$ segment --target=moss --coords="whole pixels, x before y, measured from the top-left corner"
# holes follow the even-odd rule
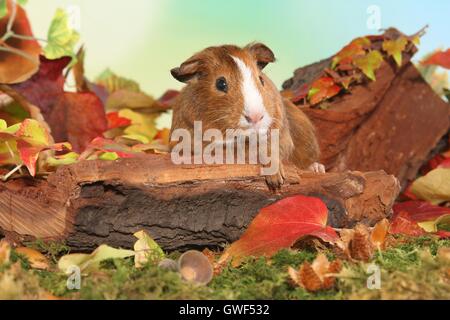
[[[227,267],[206,287],[197,286],[184,282],[177,273],[167,271],[148,265],[141,269],[136,269],[132,259],[104,261],[97,272],[82,277],[81,291],[69,291],[66,286],[67,276],[56,271],[56,261],[59,255],[68,251],[62,246],[38,244],[39,248],[52,258],[52,271],[42,271],[30,270],[27,260],[13,252],[11,261],[19,262],[20,272],[17,271],[17,263],[0,267],[0,278],[10,274],[11,267],[16,264],[15,277],[6,277],[10,289],[16,287],[21,289],[10,293],[15,297],[42,297],[42,292],[50,292],[57,296],[72,299],[225,299],[287,299],[291,300],[332,299],[395,299],[399,298],[448,299],[450,292],[449,282],[443,275],[449,268],[448,261],[444,263],[435,256],[438,250],[442,246],[450,247],[450,242],[429,237],[414,239],[397,239],[397,245],[376,255],[373,262],[381,267],[382,283],[382,290],[367,290],[367,264],[345,262],[345,272],[339,277],[337,289],[312,294],[300,288],[291,286],[288,280],[287,266],[297,267],[306,261],[312,262],[318,253],[306,250],[282,250],[270,259],[248,259],[240,268]],[[171,253],[171,258],[177,258],[180,253]],[[326,252],[330,259],[334,258],[332,252]],[[0,283],[0,291],[7,293]],[[10,285],[17,280],[18,286]]]

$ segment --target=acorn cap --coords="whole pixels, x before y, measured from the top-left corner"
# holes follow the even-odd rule
[[[203,285],[207,284],[212,280],[214,272],[213,267],[210,262],[208,258],[202,253],[198,251],[192,250],[185,253],[179,258],[178,263],[178,269],[183,279],[187,281],[192,282]]]

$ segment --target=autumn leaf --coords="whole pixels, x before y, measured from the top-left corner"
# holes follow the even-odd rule
[[[341,87],[336,84],[334,80],[330,77],[322,77],[314,82],[311,86],[308,96],[309,101],[313,106],[325,100],[333,97],[337,95],[341,91]]]
[[[8,31],[7,27],[14,9],[16,17],[11,25],[11,29],[9,35],[0,34],[6,37],[0,43],[0,83],[5,84],[11,84],[23,82],[29,78],[39,70],[39,56],[41,52],[41,48],[38,42],[34,39],[26,13],[22,7],[18,5],[13,7],[14,2],[10,0],[1,0],[0,13],[4,15],[0,20],[0,30]]]
[[[70,27],[69,23],[69,19],[68,15],[66,11],[58,8],[52,21],[48,32],[47,41],[48,41],[44,51],[46,58],[51,59],[57,59],[61,58],[65,56],[70,56],[75,60],[75,56],[74,49],[79,40],[79,34]]]
[[[25,257],[26,257],[29,262],[31,267],[35,269],[45,270],[49,269],[49,263],[47,258],[41,253],[36,250],[29,248],[25,247],[21,247],[14,250]]]
[[[80,152],[84,150],[89,143],[96,137],[102,136],[103,132],[107,130],[107,120],[103,104],[99,98],[92,92],[71,93],[64,91],[64,85],[65,79],[63,75],[63,71],[70,62],[70,58],[66,57],[55,60],[49,60],[45,57],[41,57],[41,67],[38,73],[26,82],[11,86],[11,88],[19,93],[23,96],[31,103],[39,107],[46,121],[52,129],[52,134],[56,142],[63,142],[67,141],[72,144],[74,151]]]
[[[109,130],[126,127],[131,125],[132,124],[131,120],[126,118],[120,117],[118,112],[111,112],[107,114],[108,126],[108,130]]]
[[[415,181],[412,185],[411,190],[419,199],[424,200],[436,205],[450,200],[450,169],[446,168],[439,168],[430,172],[425,176],[421,177]]]
[[[106,110],[119,110],[124,108],[133,109],[151,109],[155,104],[155,99],[148,95],[144,93],[140,92],[136,92],[125,90],[119,90],[112,93],[108,98],[106,104]],[[160,112],[157,109],[156,112]]]
[[[440,50],[438,51],[421,62],[422,65],[434,65],[439,66],[446,69],[450,69],[450,48],[445,51]]]
[[[107,154],[105,159],[103,156],[103,160],[111,160],[111,153],[115,153],[117,155],[113,160],[120,158],[133,158],[142,155],[125,145],[120,144],[112,140],[99,137],[93,140],[88,146],[84,152],[80,155],[79,160],[93,160],[97,159],[103,155],[103,154]]]
[[[383,49],[388,55],[393,57],[399,67],[403,66],[402,65],[402,55],[405,50],[408,43],[408,39],[404,37],[399,37],[398,39],[394,40],[385,40],[383,43]]]
[[[356,57],[363,55],[365,55],[365,49],[369,49],[371,42],[368,38],[358,38],[353,40],[350,44],[346,46],[333,58],[332,63],[332,69],[335,69],[338,64],[351,64]]]
[[[382,61],[383,63],[383,58],[382,54],[378,51],[376,50],[372,50],[374,51],[369,52],[366,56],[360,57],[354,60],[354,65],[360,69],[370,80],[375,81],[376,81],[376,79],[375,72],[380,68]]]
[[[100,266],[100,262],[111,259],[122,259],[134,256],[135,252],[130,250],[118,249],[105,245],[100,245],[95,251],[90,254],[72,254],[66,255],[60,258],[58,262],[58,267],[62,272],[66,273],[74,266],[79,267],[82,272],[87,273],[97,270]]]
[[[105,88],[108,92],[110,94],[120,90],[124,90],[132,92],[137,92],[135,93],[141,92],[140,87],[138,83],[132,80],[119,76],[109,69],[106,69],[101,75],[97,77],[95,83]]]
[[[395,214],[392,220],[391,225],[389,232],[392,234],[398,234],[410,236],[419,237],[424,235],[427,233],[423,229],[419,227],[417,223],[411,220],[407,212],[402,211],[401,213]]]
[[[308,235],[317,237],[326,242],[332,242],[337,239],[337,235],[333,228],[327,226],[328,210],[326,206],[320,199],[316,198],[301,196],[297,196],[284,199],[272,205],[262,209],[241,238],[241,239],[231,245],[225,252],[221,260],[233,259],[235,264],[238,264],[243,258],[251,256],[271,256],[282,249],[291,247],[297,240]]]
[[[156,265],[165,258],[165,254],[161,248],[150,236],[147,232],[143,231],[138,232],[133,235],[138,239],[134,244],[135,258],[135,264],[136,268],[140,268],[144,266],[144,265],[148,263]]]
[[[11,248],[11,247],[8,242],[4,240],[0,240],[0,267],[10,262]]]

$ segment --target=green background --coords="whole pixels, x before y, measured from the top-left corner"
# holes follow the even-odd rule
[[[195,52],[208,46],[229,43],[244,45],[253,41],[261,41],[272,47],[279,61],[266,70],[278,85],[291,76],[295,68],[328,57],[336,52],[353,38],[362,35],[377,33],[367,27],[368,14],[367,10],[370,5],[378,5],[381,10],[381,28],[394,26],[409,34],[413,34],[427,24],[431,25],[428,34],[423,40],[419,56],[437,48],[450,46],[450,1],[440,0],[416,1],[406,0],[339,0],[323,0],[317,1],[295,0],[126,0],[29,0],[27,7],[36,36],[45,37],[51,19],[57,7],[79,6],[81,35],[87,49],[87,73],[92,78],[108,67],[120,74],[137,80],[147,92],[157,96],[169,88],[180,88],[180,84],[170,77],[169,70],[181,63]]]

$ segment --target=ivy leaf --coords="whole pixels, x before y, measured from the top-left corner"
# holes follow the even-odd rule
[[[401,37],[396,40],[388,40],[384,41],[382,46],[384,51],[385,51],[388,55],[393,57],[399,67],[403,66],[402,65],[402,56],[403,52],[406,48],[408,41],[405,37]]]
[[[62,9],[57,9],[54,17],[51,23],[48,33],[48,43],[44,50],[46,58],[51,59],[57,59],[66,56],[70,56],[75,59],[74,49],[76,45],[80,38],[78,33],[70,27],[69,23],[69,19],[66,11]]]
[[[365,54],[365,49],[370,47],[371,42],[368,38],[362,37],[364,38],[358,38],[354,40],[348,45],[343,48],[333,59],[332,64],[332,69],[335,69],[337,65],[342,64],[351,64],[356,57],[360,56]]]
[[[313,106],[325,100],[335,96],[341,91],[341,87],[336,84],[333,78],[329,77],[322,77],[314,82],[311,86],[311,88],[308,95],[308,99]]]
[[[359,68],[367,77],[373,81],[376,81],[375,71],[379,69],[383,61],[383,57],[381,53],[376,50],[372,50],[374,51],[369,52],[366,56],[357,58],[354,62],[355,66]]]

